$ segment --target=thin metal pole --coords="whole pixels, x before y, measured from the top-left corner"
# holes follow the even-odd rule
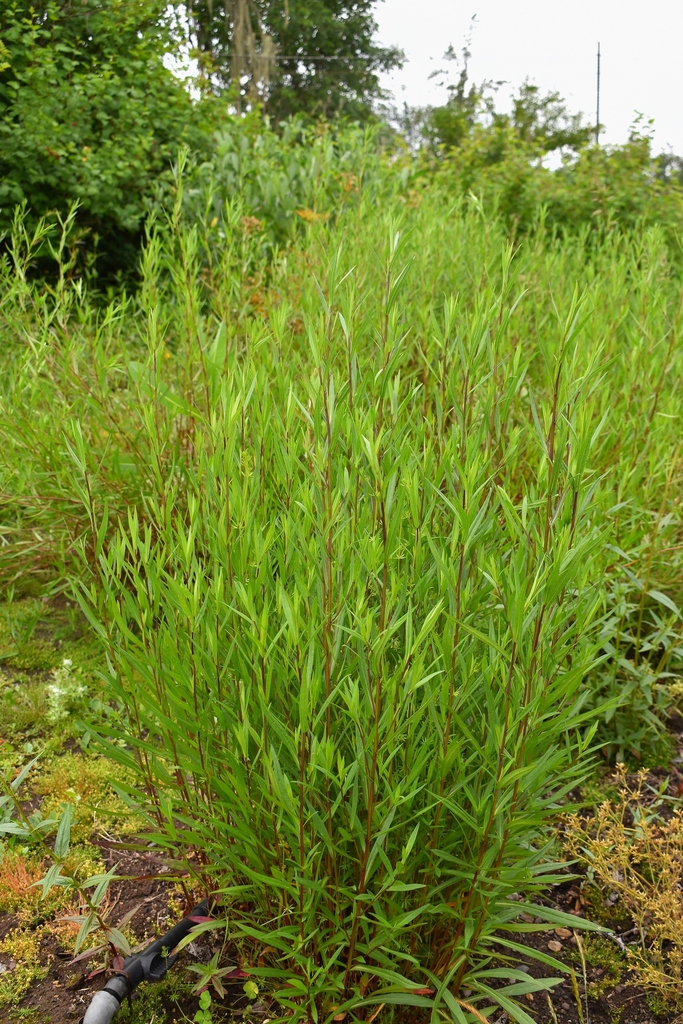
[[[597,93],[596,114],[595,137],[596,146],[599,144],[600,124],[600,103],[601,57],[600,43],[598,43],[597,58]]]

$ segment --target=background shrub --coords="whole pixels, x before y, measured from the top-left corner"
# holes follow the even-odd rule
[[[163,14],[166,5],[150,0],[138,3],[86,1],[75,6],[65,0],[48,0],[35,4],[9,0],[0,15],[0,229],[8,232],[16,204],[26,203],[33,219],[57,209],[64,216],[74,201],[80,206],[71,242],[100,253],[98,271],[106,279],[117,273],[136,273],[138,252],[149,202],[185,141],[199,154],[208,150],[211,129],[220,121],[219,108],[208,101],[195,104],[181,82],[163,65],[163,56],[178,42],[172,21]]]

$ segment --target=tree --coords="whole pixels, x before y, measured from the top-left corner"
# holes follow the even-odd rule
[[[484,83],[479,87],[469,81],[468,62],[471,55],[468,42],[464,47],[460,59],[450,45],[443,58],[461,65],[456,83],[448,85],[449,98],[446,104],[432,109],[427,119],[426,136],[448,148],[457,147],[471,132],[481,115],[482,109],[491,109],[492,105],[488,94],[492,83]],[[443,72],[434,72],[432,77]]]
[[[581,114],[570,114],[563,99],[558,92],[551,92],[543,95],[537,86],[526,80],[513,100],[513,108],[510,121],[520,140],[538,147],[544,152],[551,152],[562,148],[578,150],[590,142],[595,130],[593,126],[585,125]]]
[[[209,137],[208,107],[194,104],[185,88],[163,65],[164,54],[173,48],[179,36],[162,0],[10,0],[0,8],[0,37],[4,41],[0,61],[0,228],[6,229],[16,204],[24,202],[37,217],[55,209],[64,212],[73,200],[80,201],[78,220],[82,233],[99,238],[103,269],[108,272],[134,264],[148,197],[162,174],[168,170],[183,139],[200,148]]]
[[[671,152],[660,154],[655,161],[655,173],[658,180],[665,184],[676,184],[683,187],[683,158]]]
[[[495,92],[504,82],[485,81],[479,87],[469,80],[468,62],[471,55],[468,39],[459,57],[451,45],[443,56],[445,60],[455,62],[459,69],[457,80],[448,85],[449,98],[444,105],[422,109],[423,137],[436,148],[453,149],[460,147],[476,129],[488,129],[489,136],[487,149],[492,160],[502,159],[505,150],[504,139],[512,135],[535,154],[542,154],[561,149],[578,151],[590,142],[594,131],[593,126],[585,125],[581,114],[571,114],[559,93],[553,92],[542,94],[539,87],[526,80],[513,98],[511,114],[495,110]],[[439,70],[432,75],[443,75],[445,71]]]
[[[186,9],[201,65],[214,88],[232,87],[238,105],[242,100],[261,101],[268,113],[278,119],[299,112],[327,118],[340,114],[363,119],[370,114],[373,100],[382,96],[377,73],[400,65],[403,55],[397,48],[380,46],[372,40],[377,27],[372,14],[374,0],[221,0],[190,0]]]

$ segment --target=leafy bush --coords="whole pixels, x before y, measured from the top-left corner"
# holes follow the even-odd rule
[[[468,62],[471,55],[466,45],[460,58],[455,53],[451,45],[444,56],[448,60],[454,60],[460,67],[457,82],[448,86],[449,98],[444,105],[406,111],[408,124],[411,120],[434,152],[449,152],[467,144],[476,130],[481,139],[481,133],[494,136],[502,132],[526,146],[529,152],[539,155],[559,150],[565,153],[575,152],[586,146],[593,138],[594,127],[584,124],[582,114],[570,114],[560,94],[556,92],[542,94],[539,87],[526,80],[513,98],[511,114],[503,113],[495,109],[495,92],[502,82],[486,82],[478,87],[468,80]]]
[[[456,63],[458,79],[448,86],[449,99],[442,107],[406,108],[392,118],[417,153],[418,174],[431,183],[435,175],[454,194],[474,194],[514,232],[527,232],[541,223],[558,232],[592,231],[601,236],[615,227],[631,229],[648,224],[665,225],[672,253],[679,256],[679,241],[683,220],[683,191],[679,175],[680,159],[672,155],[651,156],[651,125],[638,116],[624,145],[593,146],[594,128],[584,123],[582,114],[571,114],[558,92],[542,94],[539,87],[526,80],[513,98],[511,113],[496,110],[495,93],[502,82],[485,82],[478,86],[468,80],[469,49],[467,43],[459,57],[450,46],[443,58]],[[551,170],[545,158],[554,153],[557,166]]]
[[[184,214],[191,224],[222,217],[226,206],[238,198],[242,213],[258,219],[272,253],[292,241],[309,223],[338,216],[350,207],[357,208],[361,187],[366,195],[371,192],[386,201],[405,187],[408,175],[390,167],[381,150],[377,128],[361,128],[355,125],[310,125],[301,117],[281,123],[276,133],[258,111],[245,117],[230,117],[224,129],[216,133],[211,158],[194,167],[188,178],[183,201]],[[164,206],[169,206],[167,193]]]
[[[135,271],[140,238],[149,203],[183,141],[207,153],[211,129],[219,119],[219,108],[210,103],[194,104],[185,88],[162,64],[163,55],[174,43],[172,26],[163,13],[165,5],[152,0],[139,4],[86,0],[76,8],[59,0],[43,0],[29,5],[22,0],[9,0],[0,13],[0,34],[4,43],[0,65],[0,230],[9,230],[15,206],[24,202],[36,218],[56,209],[64,215],[75,200],[81,205],[73,245],[89,235],[97,237],[102,256],[100,271]]]
[[[147,836],[187,865],[199,885],[221,894],[245,964],[296,1015],[332,1016],[341,1007],[393,1003],[446,1008],[458,1022],[496,1002],[525,1021],[513,998],[540,983],[487,961],[492,954],[514,958],[519,911],[555,876],[546,825],[561,797],[587,769],[592,724],[613,730],[616,694],[607,678],[617,634],[627,662],[647,633],[632,610],[613,623],[613,597],[630,572],[645,590],[642,625],[664,598],[676,605],[681,575],[663,567],[656,512],[675,528],[680,354],[673,341],[680,287],[661,232],[610,233],[597,244],[536,230],[511,261],[504,224],[440,187],[405,199],[395,170],[374,176],[335,217],[302,219],[305,241],[281,253],[264,250],[243,206],[221,194],[198,220],[178,183],[175,210],[149,239],[140,293],[103,310],[93,307],[84,289],[66,279],[50,295],[25,281],[21,252],[3,278],[4,389],[0,420],[1,531],[0,566],[5,578],[81,579],[81,596],[110,653],[109,695],[122,717],[98,729],[103,748],[137,780],[120,787],[148,823]],[[532,904],[533,915],[560,922],[552,909]],[[669,607],[672,635],[681,618]]]
[[[624,145],[609,147],[588,147],[566,157],[558,169],[552,170],[542,162],[543,150],[537,145],[521,138],[512,126],[495,124],[489,127],[477,125],[460,146],[437,161],[423,156],[428,182],[434,176],[454,194],[474,193],[514,231],[528,232],[541,223],[552,230],[563,233],[589,231],[603,236],[614,228],[633,230],[660,224],[666,231],[672,254],[679,255],[678,242],[683,224],[683,191],[677,181],[659,177],[657,160],[652,157],[649,136],[634,134]]]
[[[329,266],[323,298],[309,298],[302,317],[307,344],[272,325],[242,353],[229,345],[219,325],[194,390],[176,394],[192,433],[192,455],[170,440],[179,423],[154,381],[161,352],[150,351],[136,375],[149,391],[150,407],[144,433],[160,474],[146,493],[144,518],[132,511],[105,545],[99,502],[87,503],[97,533],[92,621],[107,644],[111,661],[110,689],[124,709],[129,749],[107,746],[109,756],[140,778],[127,796],[149,816],[149,838],[187,861],[201,886],[220,893],[252,974],[272,980],[279,1003],[299,1016],[332,1016],[338,1007],[392,1002],[466,1009],[460,989],[470,987],[472,1004],[508,1006],[512,996],[544,985],[514,974],[512,986],[494,987],[512,972],[486,965],[492,946],[515,948],[501,933],[519,928],[520,890],[532,895],[552,876],[543,824],[580,774],[587,743],[582,683],[598,658],[595,622],[602,598],[590,584],[600,534],[585,521],[586,469],[595,434],[583,404],[596,369],[581,370],[577,344],[581,324],[575,304],[559,327],[552,398],[538,400],[537,423],[519,396],[527,366],[510,345],[508,291],[484,290],[471,312],[457,318],[454,300],[433,320],[434,343],[424,354],[432,380],[422,394],[402,315],[400,232],[390,227],[384,262],[384,299],[362,315],[353,300],[353,266],[341,252]],[[516,455],[523,447],[537,481],[516,498]],[[72,446],[83,481],[88,477],[88,454],[78,432]],[[537,915],[559,923],[558,913],[542,907]]]

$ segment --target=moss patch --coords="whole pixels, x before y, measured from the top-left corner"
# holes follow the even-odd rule
[[[0,944],[0,961],[7,969],[0,974],[0,1007],[14,1005],[23,998],[34,982],[46,977],[50,967],[41,964],[40,952],[43,930],[27,931],[18,929],[11,932]]]
[[[598,976],[592,979],[588,986],[588,994],[590,998],[597,999],[606,991],[611,989],[620,982],[625,966],[624,958],[616,946],[608,939],[598,936],[587,935],[583,940],[584,955],[587,963]],[[580,960],[580,956],[577,951],[575,959]]]
[[[42,768],[38,767],[32,786],[34,793],[41,797],[41,813],[45,817],[53,812],[58,813],[65,802],[73,803],[76,811],[75,821],[72,827],[72,839],[77,842],[87,840],[91,834],[106,824],[107,829],[115,829],[119,835],[128,834],[140,827],[140,821],[133,816],[112,787],[112,774],[116,775],[117,781],[124,783],[132,781],[119,766],[114,771],[111,762],[99,755],[74,752],[64,753]]]

